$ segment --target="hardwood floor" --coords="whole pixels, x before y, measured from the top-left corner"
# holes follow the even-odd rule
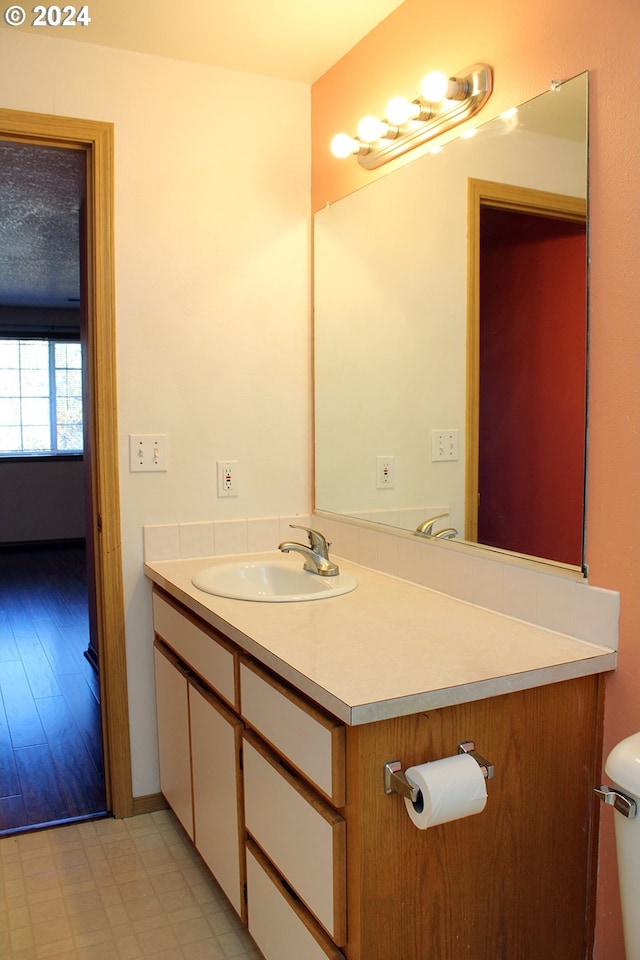
[[[89,634],[84,545],[66,544],[58,546],[0,549],[0,833],[105,813],[105,802],[98,676],[85,657]]]

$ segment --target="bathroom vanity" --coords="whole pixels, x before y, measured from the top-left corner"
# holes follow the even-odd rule
[[[615,666],[615,652],[509,618],[352,564],[344,564],[360,581],[354,592],[327,600],[296,603],[260,603],[212,597],[191,585],[193,575],[221,558],[148,562],[144,571],[153,584],[157,711],[162,792],[267,960],[460,960],[471,957],[511,960],[584,960],[589,955],[598,805],[592,790],[600,772],[601,675]],[[495,769],[483,813],[423,830],[412,825],[400,795],[383,791],[383,767],[398,759],[403,767],[456,754],[459,743],[470,740]]]

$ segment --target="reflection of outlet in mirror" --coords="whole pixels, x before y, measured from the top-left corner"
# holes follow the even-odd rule
[[[376,489],[390,489],[394,488],[395,480],[395,464],[393,456],[381,456],[376,457]]]
[[[239,465],[238,461],[217,461],[217,487],[218,497],[234,497],[238,496],[239,490]]]
[[[150,434],[148,435],[129,435],[130,472],[166,472],[168,468],[167,445],[167,435]]]
[[[451,429],[449,430],[432,430],[432,462],[439,461],[458,461],[458,429]]]

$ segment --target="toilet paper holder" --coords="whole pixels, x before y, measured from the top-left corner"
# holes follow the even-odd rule
[[[401,760],[386,762],[383,767],[384,791],[387,794],[397,793],[415,803],[420,792],[418,787],[408,780],[402,768]],[[474,741],[468,740],[458,744],[458,754],[469,754],[479,765],[486,780],[494,777],[494,766],[476,752]]]

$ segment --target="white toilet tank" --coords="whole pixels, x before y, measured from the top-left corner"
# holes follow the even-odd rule
[[[614,805],[616,845],[626,954],[627,960],[640,960],[640,731],[618,743],[610,753],[605,765],[606,774],[613,782],[610,789],[619,790],[622,797],[605,800]],[[636,803],[628,809],[625,798]],[[625,809],[632,815],[626,817]]]

